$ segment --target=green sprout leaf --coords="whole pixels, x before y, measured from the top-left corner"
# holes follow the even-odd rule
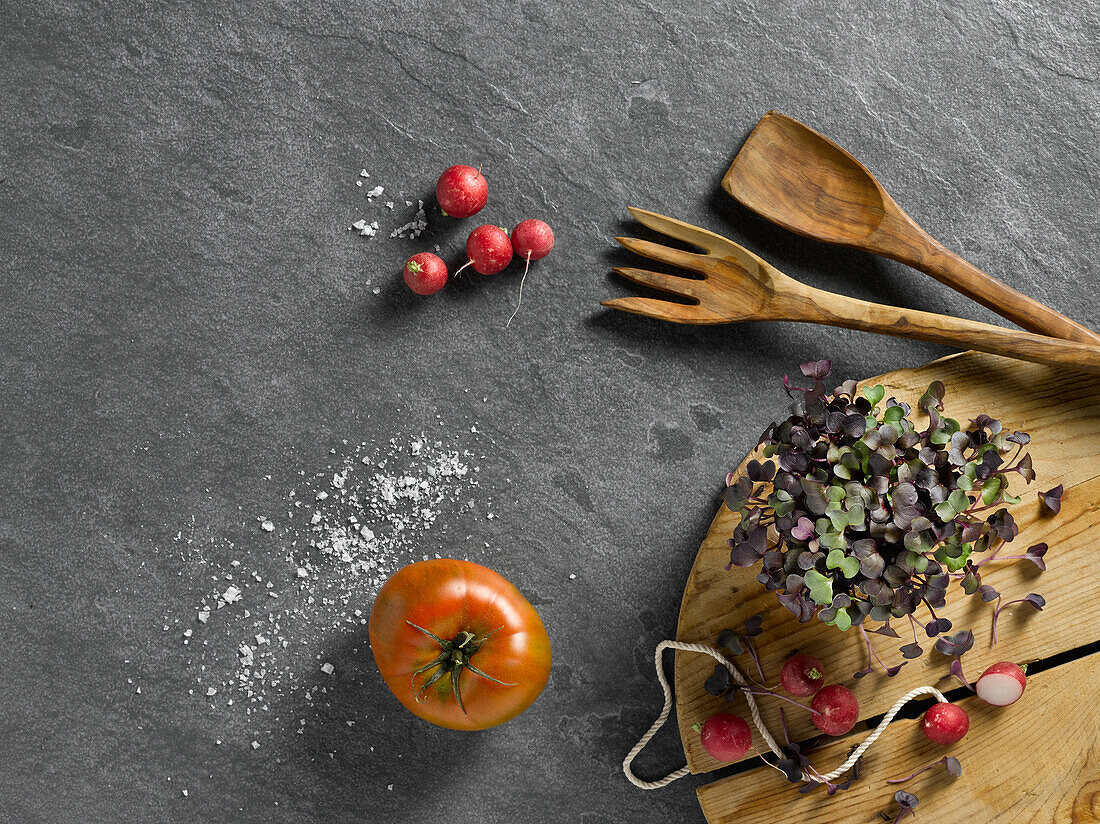
[[[871,403],[872,407],[876,406],[882,401],[885,396],[885,388],[879,384],[873,387],[865,387],[862,389],[862,393]]]

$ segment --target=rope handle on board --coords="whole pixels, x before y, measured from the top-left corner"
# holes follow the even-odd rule
[[[633,761],[668,719],[672,706],[672,693],[662,665],[662,655],[666,648],[709,655],[726,667],[734,680],[743,685],[747,685],[747,681],[737,668],[715,647],[703,644],[666,640],[657,645],[654,658],[657,675],[664,694],[664,706],[654,723],[627,755],[623,762],[623,770],[626,777],[633,785],[645,790],[659,789],[689,774],[689,767],[685,766],[656,781],[643,781],[634,774],[631,767]],[[945,696],[933,686],[921,686],[910,691],[897,700],[884,716],[878,725],[838,768],[822,777],[826,781],[832,781],[850,770],[867,749],[876,741],[888,725],[907,702],[923,695],[934,695],[939,702],[947,702]],[[764,723],[753,694],[744,693],[753,722],[767,746],[778,758],[782,756],[779,746]]]

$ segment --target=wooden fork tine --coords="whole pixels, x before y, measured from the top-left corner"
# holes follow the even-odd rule
[[[705,274],[705,256],[665,246],[636,238],[617,237],[616,240],[629,251],[660,262]]]
[[[691,299],[698,303],[699,297],[696,287],[700,284],[698,280],[641,269],[625,267],[619,267],[612,270],[617,274],[630,281],[655,289]]]
[[[602,305],[606,307],[670,322],[694,325],[724,323],[726,319],[700,306],[676,303],[657,299],[636,297],[627,297],[603,301]]]
[[[750,260],[760,263],[760,259],[739,245],[720,235],[685,222],[635,207],[627,207],[632,216],[642,224],[653,230],[706,250],[708,254],[734,259],[743,264]]]
[[[626,207],[633,217],[648,228],[684,242],[689,243],[705,250],[710,253],[719,253],[729,241],[721,236],[691,224],[653,212],[635,207]]]

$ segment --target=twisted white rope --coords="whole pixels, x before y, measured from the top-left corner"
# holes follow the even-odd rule
[[[929,686],[923,686],[914,689],[899,698],[886,714],[872,733],[856,748],[842,765],[832,772],[821,777],[825,780],[831,781],[848,771],[871,745],[877,740],[887,726],[906,703],[914,698],[927,694],[934,695],[939,702],[947,703],[945,696],[936,688]]]
[[[739,684],[747,685],[747,681],[737,668],[716,648],[703,644],[665,640],[659,643],[654,656],[656,672],[664,694],[664,706],[654,723],[627,755],[623,762],[623,772],[631,783],[642,789],[649,790],[661,788],[689,774],[690,768],[685,766],[656,781],[644,781],[635,776],[631,768],[632,762],[668,719],[672,706],[672,692],[662,667],[662,654],[666,648],[709,655],[724,665]],[[851,754],[846,761],[835,770],[821,777],[824,781],[832,781],[852,768],[861,755],[876,741],[904,704],[916,697],[927,694],[934,695],[940,703],[948,700],[935,687],[923,686],[914,689],[902,696],[889,710],[875,729]],[[753,722],[767,746],[777,758],[783,757],[779,746],[764,723],[753,695],[745,691],[745,696]]]
[[[628,754],[623,763],[624,774],[630,782],[642,789],[657,789],[689,774],[691,770],[686,766],[656,781],[648,782],[638,779],[631,770],[631,764],[635,758],[664,724],[672,708],[672,694],[662,666],[662,654],[667,648],[710,655],[728,669],[731,675],[739,684],[747,685],[745,678],[735,666],[716,648],[703,644],[665,640],[659,643],[654,656],[657,675],[664,694],[664,705],[658,717],[650,728]],[[782,756],[781,750],[764,723],[753,695],[746,693],[745,695],[753,721],[767,745],[778,758]]]

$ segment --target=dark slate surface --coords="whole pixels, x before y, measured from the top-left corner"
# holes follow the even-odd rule
[[[399,4],[201,4],[7,3],[0,15],[0,246],[5,274],[0,281],[0,609],[0,820],[21,822],[152,821],[700,821],[692,778],[648,795],[626,784],[618,763],[660,706],[650,653],[673,632],[682,585],[724,476],[783,406],[777,378],[807,358],[832,357],[841,376],[863,376],[922,363],[948,350],[841,331],[784,325],[685,330],[600,311],[599,299],[628,291],[608,275],[628,203],[650,207],[729,234],[798,278],[859,296],[989,320],[993,316],[905,267],[795,238],[748,214],[716,190],[722,173],[758,116],[775,107],[811,123],[857,154],[929,231],[988,271],[1093,327],[1100,326],[1097,272],[1098,11],[1087,3],[999,0],[953,3],[529,3],[504,8],[415,0]],[[496,519],[452,512],[450,532],[427,534],[424,549],[489,561],[536,600],[556,646],[552,684],[530,712],[492,733],[462,735],[428,727],[400,710],[361,649],[362,686],[336,690],[332,712],[311,714],[311,735],[296,737],[269,720],[263,749],[251,750],[256,721],[196,699],[177,633],[161,633],[162,616],[190,611],[196,586],[164,548],[183,523],[236,540],[237,553],[254,562],[275,551],[256,528],[255,515],[280,509],[300,470],[322,469],[341,438],[372,442],[425,429],[456,436],[475,424],[489,439],[478,496],[495,499]],[[454,259],[472,222],[449,223],[429,204],[430,233],[420,242],[349,234],[351,220],[376,215],[353,182],[363,166],[394,193],[429,193],[440,170],[456,161],[483,165],[492,186],[488,222],[543,216],[556,228],[558,247],[528,278],[523,312],[507,330],[519,274],[462,283],[427,301],[407,294],[396,275],[406,255],[437,243]],[[674,734],[663,733],[638,764],[653,775],[683,763]],[[344,709],[368,718],[350,729],[338,720]],[[482,539],[506,550],[479,554]],[[445,535],[473,535],[456,549]]]

